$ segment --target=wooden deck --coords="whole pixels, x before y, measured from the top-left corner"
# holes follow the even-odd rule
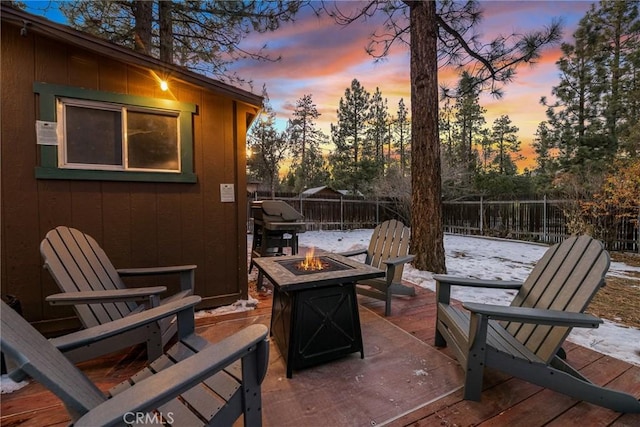
[[[494,371],[488,371],[485,377],[485,390],[480,403],[461,400],[461,375],[450,375],[449,382],[456,381],[460,384],[443,396],[431,401],[425,401],[377,425],[402,426],[548,426],[640,426],[640,414],[622,414],[581,402]],[[66,412],[59,400],[40,385],[33,383],[14,393],[2,396],[0,426],[64,426],[69,422]],[[324,418],[313,418],[313,410],[307,405],[293,405],[285,397],[285,388],[295,383],[296,387],[314,387],[315,398],[338,408],[343,401],[349,402],[348,396],[337,393],[331,378],[326,378],[320,387],[311,383],[315,368],[311,368],[289,380],[279,377],[273,380],[280,382],[283,392],[263,393],[263,406],[269,408],[269,418],[264,420],[267,427],[287,424],[283,421],[300,417],[308,426],[327,425]],[[640,397],[640,368],[567,342],[568,360],[584,374],[598,384],[608,384]],[[434,339],[435,302],[433,292],[419,288],[414,298],[394,298],[392,313],[383,323],[389,322],[431,347]],[[143,349],[139,348],[79,365],[104,391],[127,378],[144,364]],[[198,319],[198,331],[208,339],[215,340],[248,323],[269,321],[271,298],[268,293],[258,292],[255,296],[259,301],[258,308],[252,311]],[[362,309],[368,317],[383,316],[384,302],[363,297],[359,297]],[[282,365],[280,354],[272,348],[270,370]],[[448,349],[429,349],[450,358]],[[443,381],[435,373],[424,381]],[[460,369],[454,359],[450,359],[455,372]],[[365,425],[352,422],[344,425]]]

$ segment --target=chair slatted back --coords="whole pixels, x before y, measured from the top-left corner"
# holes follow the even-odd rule
[[[389,220],[380,224],[374,229],[368,249],[365,263],[383,270],[387,269],[383,262],[391,258],[407,255],[409,251],[410,235],[410,229],[401,222],[396,220]],[[396,269],[393,279],[394,282],[400,282],[402,277],[403,269],[403,265],[399,265]]]
[[[106,400],[106,396],[77,368],[29,323],[6,304],[2,300],[0,313],[2,330],[0,337],[0,345],[2,352],[15,362],[19,370],[31,377],[48,388],[61,399],[74,419],[79,417]]]
[[[78,230],[64,226],[59,226],[48,232],[40,246],[40,251],[46,267],[49,271],[60,289],[66,292],[124,289],[126,288],[115,268],[104,251],[92,237]],[[73,305],[84,327],[91,327],[125,317],[138,306],[134,303],[119,302],[84,305]]]
[[[610,263],[609,255],[600,242],[588,236],[574,236],[550,248],[537,264],[512,302],[512,306],[528,307],[573,312],[583,312],[597,291],[604,283],[604,278]],[[506,329],[521,342],[542,359],[549,362],[554,356],[571,329],[566,327],[525,324],[511,322],[505,324]]]

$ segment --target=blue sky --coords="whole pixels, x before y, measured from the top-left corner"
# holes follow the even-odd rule
[[[385,61],[376,62],[364,51],[369,36],[377,27],[375,19],[363,24],[340,27],[327,17],[319,17],[307,12],[299,15],[295,22],[285,24],[274,33],[252,35],[242,43],[245,48],[259,47],[266,43],[272,57],[282,56],[281,60],[274,63],[243,61],[232,67],[240,76],[253,81],[253,91],[259,93],[265,83],[280,127],[283,127],[293,110],[296,101],[310,93],[321,114],[318,124],[329,135],[330,122],[336,123],[336,110],[340,99],[355,77],[372,94],[378,86],[388,102],[390,113],[395,115],[400,98],[410,107],[409,54],[407,47],[395,47]],[[538,103],[542,96],[550,96],[552,87],[558,83],[558,71],[555,63],[560,57],[560,46],[555,46],[544,51],[542,58],[536,67],[521,66],[515,81],[506,87],[504,98],[483,97],[480,102],[487,110],[486,118],[488,127],[500,115],[507,114],[520,129],[519,136],[523,144],[523,152],[527,159],[519,165],[526,166],[533,160],[530,144],[539,123],[545,119],[545,108]],[[486,41],[498,35],[538,29],[551,23],[553,18],[562,18],[564,25],[564,40],[570,42],[578,22],[593,2],[583,1],[480,1],[485,15],[478,29]],[[458,78],[451,70],[443,69],[439,74],[439,82],[454,85]],[[46,1],[28,1],[31,12],[41,14],[37,9],[50,3]],[[46,15],[49,19],[64,22],[64,18],[52,7]],[[358,2],[339,2],[342,8],[356,7]]]

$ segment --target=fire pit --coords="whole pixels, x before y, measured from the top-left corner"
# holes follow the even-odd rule
[[[385,276],[384,271],[337,254],[327,253],[316,255],[310,254],[308,259],[300,256],[262,257],[253,260],[261,273],[271,281],[274,286],[271,322],[271,334],[286,363],[287,378],[291,378],[293,370],[311,366],[338,358],[359,351],[364,356],[355,285],[356,281]]]
[[[325,273],[353,269],[353,267],[340,262],[327,256],[315,256],[313,250],[302,260],[295,259],[279,261],[280,266],[281,265],[295,275],[304,275],[320,273]]]

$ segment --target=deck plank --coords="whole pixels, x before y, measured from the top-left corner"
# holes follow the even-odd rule
[[[456,425],[489,426],[495,425],[560,426],[568,425],[625,427],[640,425],[640,414],[621,414],[573,399],[489,369],[485,375],[482,403],[462,400],[462,390],[458,389],[432,402],[425,402],[385,424],[393,427],[410,426]],[[65,426],[69,420],[64,408],[58,399],[37,383],[33,383],[14,393],[1,396],[0,426]],[[569,342],[565,346],[569,362],[597,384],[604,384],[640,396],[640,367],[623,362]],[[435,331],[435,300],[433,292],[418,287],[415,298],[394,298],[391,315],[385,319],[432,347]],[[107,390],[139,370],[145,363],[144,349],[140,345],[134,349],[80,364],[80,368],[103,390]],[[267,285],[262,292],[253,291],[251,295],[259,301],[257,310],[202,318],[196,321],[198,332],[211,341],[216,341],[245,325],[270,316],[271,296]],[[313,418],[314,410],[301,402],[278,402],[274,399],[265,399],[264,404],[278,405],[271,410],[282,413],[282,419],[286,419],[294,406],[304,414],[307,425],[313,427],[317,420]],[[359,295],[360,304],[382,317],[384,312],[384,302]],[[321,394],[315,405],[319,408],[334,405],[335,393],[328,379],[325,399]],[[271,353],[270,367],[278,364],[280,356],[276,350]],[[451,358],[451,352],[446,348],[436,350]],[[295,381],[302,381],[306,375],[298,375]],[[274,424],[265,420],[266,426]],[[453,358],[451,364],[457,364]]]

